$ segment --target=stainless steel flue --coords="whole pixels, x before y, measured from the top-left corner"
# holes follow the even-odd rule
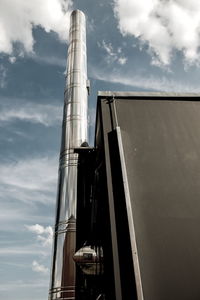
[[[88,95],[87,86],[86,42],[86,34],[85,17],[84,13],[79,10],[74,10],[71,15],[70,32],[67,65],[66,84],[64,105],[62,136],[59,171],[58,185],[57,204],[53,254],[51,283],[49,295],[49,300],[62,299],[75,299],[75,279],[76,271],[75,264],[73,260],[73,256],[75,252],[76,242],[76,218],[77,196],[77,172],[78,154],[74,153],[74,149],[81,146],[87,139],[87,99]]]

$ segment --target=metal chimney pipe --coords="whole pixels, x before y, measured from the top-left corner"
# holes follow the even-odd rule
[[[70,31],[68,53],[67,63],[66,86],[65,92],[62,134],[60,157],[58,185],[56,218],[53,254],[51,281],[49,296],[49,300],[62,299],[75,299],[75,281],[76,269],[73,257],[76,249],[76,218],[77,196],[77,174],[78,154],[74,152],[74,148],[79,147],[87,140],[87,108],[88,104],[87,77],[86,50],[86,34],[85,17],[84,13],[79,10],[74,10],[71,15]]]

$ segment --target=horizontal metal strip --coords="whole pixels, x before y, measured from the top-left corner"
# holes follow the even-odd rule
[[[55,231],[54,236],[56,235],[63,234],[69,232],[76,232],[76,229],[67,229],[65,230],[59,231]]]
[[[71,104],[76,104],[74,103],[78,104],[82,104],[83,106],[82,101],[78,100],[68,100],[68,98],[65,102],[66,105]]]
[[[75,300],[75,296],[73,297],[66,297],[62,298],[64,297],[58,297],[50,299],[52,300]],[[52,296],[54,296],[53,294]]]
[[[50,292],[56,292],[63,291],[67,288],[68,288],[72,289],[76,287],[75,285],[71,285],[69,286],[63,286],[50,289]]]
[[[70,164],[68,163],[73,164],[77,164],[78,162],[78,158],[69,158],[69,156],[62,156],[62,157],[59,162],[61,164]]]
[[[77,153],[68,153],[70,154],[63,153],[60,157],[60,161],[64,160],[62,159],[69,161],[73,161],[71,160],[77,161],[78,160],[78,156]]]

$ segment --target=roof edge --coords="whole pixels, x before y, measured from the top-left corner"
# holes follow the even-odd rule
[[[99,99],[100,98],[105,97],[111,97],[113,98],[118,97],[116,98],[123,97],[149,97],[147,96],[152,97],[200,97],[200,93],[185,93],[167,92],[142,92],[126,91],[128,92],[122,91],[98,91],[97,95]]]

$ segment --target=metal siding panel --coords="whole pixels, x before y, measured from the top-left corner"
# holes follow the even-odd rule
[[[114,274],[115,290],[115,294],[116,300],[122,300],[121,282],[120,273],[119,260],[118,245],[116,227],[116,220],[114,202],[113,192],[112,179],[110,161],[109,149],[108,140],[108,134],[112,129],[112,117],[110,113],[110,108],[108,104],[107,106],[107,101],[102,101],[101,106],[103,134],[104,146],[105,156],[106,172],[108,192],[109,211],[110,215],[111,236],[112,242],[113,262]]]
[[[192,300],[200,299],[200,287],[199,283],[200,273],[200,158],[200,101],[191,101],[149,100],[116,100],[116,108],[118,121],[122,131],[122,139],[124,150],[135,226],[141,275],[145,300],[167,300],[171,299]]]

